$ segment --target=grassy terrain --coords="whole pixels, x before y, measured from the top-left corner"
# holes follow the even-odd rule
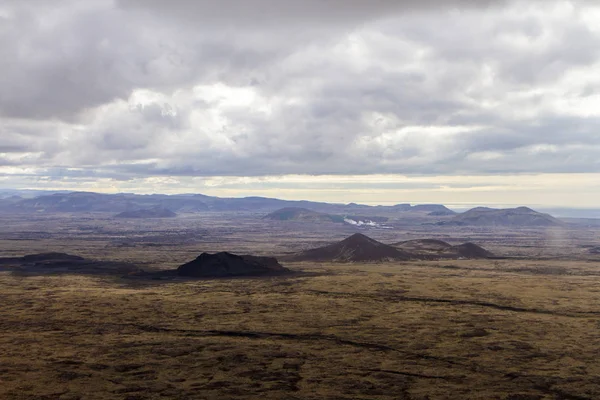
[[[345,266],[300,264],[285,265],[308,274],[274,278],[156,282],[80,276],[16,276],[0,272],[2,303],[0,310],[0,399],[255,399],[600,399],[600,290],[599,265],[593,262],[505,261],[464,261]]]

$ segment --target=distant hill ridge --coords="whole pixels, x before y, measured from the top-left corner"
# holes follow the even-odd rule
[[[453,211],[442,205],[429,204],[421,205],[399,204],[391,206],[372,206],[353,203],[347,204],[341,204],[306,201],[293,201],[261,197],[229,198],[223,198],[197,194],[166,195],[162,194],[142,195],[126,193],[106,194],[87,192],[74,192],[62,193],[45,194],[31,198],[4,200],[0,201],[0,209],[12,212],[108,212],[119,213],[132,210],[160,207],[176,212],[229,211],[259,211],[270,212],[283,208],[304,208],[317,212],[338,215],[354,215],[407,212],[421,213],[425,214],[434,213],[441,215],[454,215]]]
[[[474,226],[484,226],[491,227],[495,226],[508,227],[541,227],[560,226],[565,224],[549,214],[541,213],[527,207],[521,207],[505,209],[496,209],[484,207],[477,207],[457,215],[448,221],[440,222],[439,225]]]

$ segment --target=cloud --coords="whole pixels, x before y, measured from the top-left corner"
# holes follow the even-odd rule
[[[596,113],[600,102],[600,39],[598,7],[589,2],[461,1],[388,1],[368,2],[349,0],[286,2],[270,0],[234,1],[140,1],[134,0],[77,2],[64,0],[57,2],[7,2],[0,11],[0,165],[0,173],[23,173],[59,179],[69,177],[124,180],[194,176],[351,175],[398,174],[443,176],[455,174],[486,175],[517,173],[600,172],[600,119]]]
[[[118,0],[118,4],[123,8],[158,12],[195,23],[208,24],[212,27],[225,25],[229,28],[250,26],[254,28],[264,26],[288,27],[292,25],[299,25],[305,28],[313,28],[320,25],[328,25],[361,23],[367,21],[409,11],[473,8],[483,8],[505,4],[504,0],[380,0],[368,2],[360,0],[307,0],[300,2],[285,2],[274,0],[223,0],[218,2],[211,0],[177,0],[166,3],[160,0]]]
[[[1,24],[0,47],[0,66],[3,72],[0,76],[0,115],[16,118],[35,119],[72,119],[85,110],[119,99],[127,98],[136,87],[174,88],[192,79],[193,60],[179,53],[179,49],[162,42],[155,35],[160,34],[160,29],[153,30],[135,21],[106,2],[86,2],[86,7],[69,1],[63,1],[50,10],[40,10],[28,4],[17,6],[14,14]]]
[[[199,81],[224,80],[248,83],[255,71],[292,54],[298,47],[344,33],[356,26],[383,17],[388,18],[408,10],[431,8],[476,7],[504,3],[500,1],[414,1],[382,0],[367,3],[356,0],[311,0],[303,2],[281,2],[273,0],[262,0],[217,2],[213,0],[167,2],[126,0],[115,3],[109,0],[94,0],[83,3],[70,0],[63,0],[51,3],[39,1],[25,2],[9,1],[7,16],[0,25],[0,65],[4,73],[0,77],[0,115],[22,118],[50,118],[73,119],[81,112],[116,99],[126,99],[136,88],[150,88],[169,91]]]

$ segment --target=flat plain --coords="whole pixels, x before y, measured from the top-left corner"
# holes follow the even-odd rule
[[[433,227],[398,223],[393,229],[362,231],[378,240],[390,243],[415,238],[440,238],[453,242],[474,241],[506,259],[421,261],[370,264],[283,263],[295,273],[282,277],[156,281],[105,275],[31,274],[12,271],[0,272],[0,399],[409,399],[600,399],[600,257],[585,250],[598,243],[598,228],[579,228],[518,231]],[[265,255],[283,255],[336,241],[355,232],[357,228],[326,224],[266,223],[253,214],[228,215],[209,213],[156,221],[115,220],[104,214],[68,215],[4,216],[0,234],[0,256],[13,256],[58,250],[97,259],[132,262],[151,270],[171,268],[192,259],[203,251],[227,251]]]

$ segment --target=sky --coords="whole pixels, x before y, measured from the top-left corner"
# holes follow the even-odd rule
[[[0,188],[152,193],[200,193],[230,197],[255,196],[373,204],[418,203],[599,207],[600,195],[600,3],[589,0],[325,0],[282,1],[278,0],[3,0],[0,9]]]

